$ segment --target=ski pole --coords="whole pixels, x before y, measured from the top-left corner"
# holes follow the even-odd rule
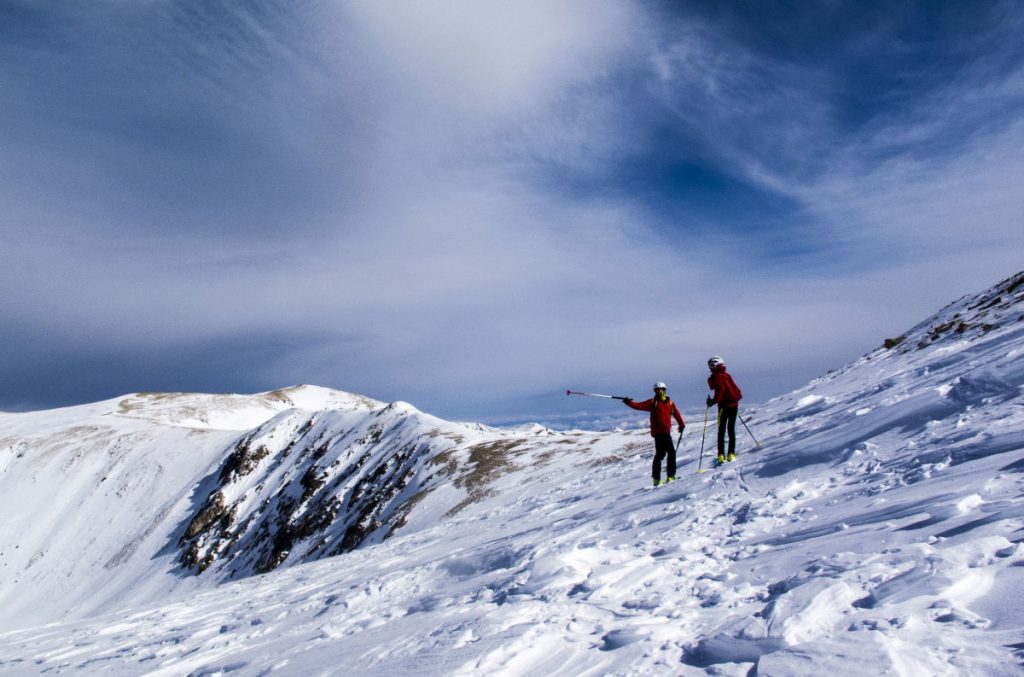
[[[761,449],[763,446],[752,433],[745,420],[741,417],[739,417],[744,426],[754,441],[758,449]]]
[[[629,398],[621,396],[608,395],[574,391],[570,390],[566,390],[566,396],[572,395],[585,396],[613,399],[624,401]]]
[[[697,473],[703,473],[702,466],[703,452],[705,441],[707,424],[708,420],[708,415],[710,406],[709,404],[706,408],[702,438],[699,464]]]

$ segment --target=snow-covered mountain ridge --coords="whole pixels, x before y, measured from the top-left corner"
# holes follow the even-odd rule
[[[273,391],[252,396],[230,394],[214,395],[195,393],[140,393],[116,399],[117,410],[109,414],[120,417],[135,418],[162,424],[203,429],[248,430],[257,427],[282,411],[289,409],[313,411],[333,410],[372,411],[383,407],[385,403],[361,396],[320,387],[303,385]]]
[[[697,475],[701,420],[690,420],[680,453],[682,479],[650,489],[650,441],[646,433],[493,429],[441,421],[401,403],[348,403],[282,402],[269,394],[238,399],[230,416],[193,395],[187,404],[145,395],[119,414],[123,399],[66,410],[0,416],[0,498],[6,518],[0,536],[2,622],[0,672],[19,674],[53,671],[114,674],[332,674],[341,666],[374,674],[464,674],[997,675],[1022,674],[1024,552],[1024,283],[1024,273],[953,305],[852,364],[752,410],[747,421],[765,447],[756,450],[743,428],[738,462]]]
[[[352,394],[311,386],[299,386],[252,396],[173,393],[140,393],[90,405],[53,411],[0,415],[0,482],[5,520],[0,529],[0,567],[11,573],[0,585],[0,625],[80,616],[112,603],[147,603],[177,589],[191,590],[291,564],[347,552],[366,542],[378,542],[409,521],[413,505],[428,523],[459,510],[487,488],[487,480],[474,474],[493,460],[485,457],[513,446],[521,435],[474,424],[450,423],[422,413],[404,402],[387,404]],[[201,581],[186,580],[201,573]]]
[[[234,577],[265,573],[282,565],[346,553],[367,542],[379,542],[406,524],[412,507],[423,504],[423,512],[430,515],[454,511],[465,497],[459,492],[444,491],[450,483],[458,489],[473,471],[461,468],[457,452],[463,449],[472,457],[479,447],[464,444],[467,438],[500,438],[507,435],[486,432],[485,427],[451,424],[429,416],[404,403],[392,403],[371,412],[287,410],[240,438],[214,477],[204,483],[213,485],[180,538],[183,565],[200,573],[211,567],[229,569],[226,575]],[[486,482],[474,478],[474,487]]]

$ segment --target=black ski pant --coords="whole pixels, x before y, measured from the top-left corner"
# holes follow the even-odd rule
[[[667,457],[666,470],[667,477],[676,477],[676,451],[673,443],[671,434],[660,434],[654,436],[655,448],[655,454],[652,465],[652,476],[654,480],[660,481],[662,459]]]
[[[717,439],[717,447],[719,457],[725,455],[725,437],[727,431],[729,440],[728,453],[735,454],[736,442],[736,422],[738,414],[738,407],[731,408],[719,408]]]

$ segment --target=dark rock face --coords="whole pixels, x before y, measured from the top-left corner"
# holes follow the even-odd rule
[[[251,473],[262,459],[269,455],[269,451],[266,447],[261,445],[254,450],[251,446],[251,440],[243,439],[235,448],[223,466],[220,475],[221,483],[230,482]]]
[[[205,481],[213,486],[181,535],[178,544],[180,565],[198,574],[212,568],[228,579],[268,572],[288,562],[295,563],[346,553],[367,543],[380,542],[405,524],[411,510],[442,484],[457,488],[449,512],[453,515],[462,505],[487,495],[487,483],[510,463],[505,459],[518,440],[462,446],[460,430],[442,431],[409,406],[391,405],[373,412],[305,412],[289,410],[242,437],[230,450],[219,470]]]
[[[205,571],[215,559],[211,552],[202,553],[199,536],[213,534],[223,537],[228,534],[233,523],[233,513],[230,507],[226,505],[224,494],[219,491],[214,491],[208,498],[205,505],[195,516],[189,524],[181,541],[181,545],[188,545],[182,552],[181,561],[185,567],[194,567],[200,572]]]

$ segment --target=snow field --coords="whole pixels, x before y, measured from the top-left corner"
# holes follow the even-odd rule
[[[239,581],[162,608],[61,626],[57,629],[9,633],[0,639],[0,655],[21,657],[0,667],[15,674],[27,667],[128,674],[139,669],[155,674],[259,673],[276,669],[315,675],[354,661],[372,674],[410,674],[417,670],[435,674],[613,674],[645,669],[701,674],[712,668],[743,674],[755,664],[768,674],[795,674],[806,661],[866,660],[883,674],[954,674],[959,670],[1003,664],[1007,657],[962,636],[985,631],[985,621],[969,607],[992,588],[1001,570],[1024,556],[1005,536],[993,535],[952,548],[917,538],[913,525],[931,519],[931,512],[969,523],[1021,487],[1019,480],[976,472],[982,491],[963,497],[951,491],[924,498],[913,484],[889,490],[882,501],[842,464],[822,478],[790,478],[780,486],[756,477],[759,463],[751,456],[732,466],[654,489],[644,486],[650,457],[638,452],[616,464],[600,464],[578,479],[553,467],[535,473],[528,485],[506,476],[489,501],[442,524],[345,555],[343,568],[331,559]],[[609,454],[646,441],[641,434],[623,434],[603,442]],[[581,465],[587,457],[577,453],[570,466]],[[871,463],[855,455],[854,464]]]
[[[19,541],[14,531],[4,532],[5,563],[35,587],[2,588],[23,609],[38,604],[50,624],[3,615],[10,630],[0,634],[0,673],[145,674],[167,675],[266,674],[642,675],[1024,675],[1024,615],[1019,602],[1024,583],[1024,328],[1017,299],[1024,291],[1012,281],[985,295],[959,301],[910,332],[891,350],[880,350],[795,392],[742,412],[765,447],[758,451],[740,425],[738,461],[696,475],[699,430],[692,419],[680,452],[680,480],[650,488],[651,439],[643,432],[556,432],[537,427],[503,430],[438,422],[407,406],[322,413],[304,435],[337,441],[322,455],[325,462],[343,461],[353,443],[381,462],[425,431],[432,443],[415,448],[433,460],[410,461],[409,495],[429,487],[390,538],[378,529],[357,550],[313,562],[293,552],[274,572],[225,582],[224,570],[190,576],[173,567],[175,553],[163,549],[182,529],[189,513],[174,501],[167,517],[119,526],[145,535],[133,553],[111,567],[112,588],[77,573],[91,612],[77,616],[31,592],[57,590],[27,563],[46,547],[42,532]],[[1,480],[16,490],[34,478],[66,477],[73,496],[54,499],[66,518],[76,507],[94,514],[111,504],[87,502],[92,493],[61,468],[81,467],[95,446],[43,441],[81,424],[82,413],[30,419],[37,439],[13,429],[18,419],[2,418]],[[286,476],[286,449],[309,416],[286,406],[258,431],[270,452],[232,490],[239,499]],[[203,500],[190,494],[198,478],[209,477],[224,446],[174,492],[186,506]],[[131,471],[123,486],[141,510],[152,510],[134,491],[158,492]],[[94,552],[47,516],[65,552]],[[11,542],[25,544],[26,554],[6,555]],[[145,595],[127,593],[135,584],[153,586]],[[190,411],[188,421],[218,418]]]

